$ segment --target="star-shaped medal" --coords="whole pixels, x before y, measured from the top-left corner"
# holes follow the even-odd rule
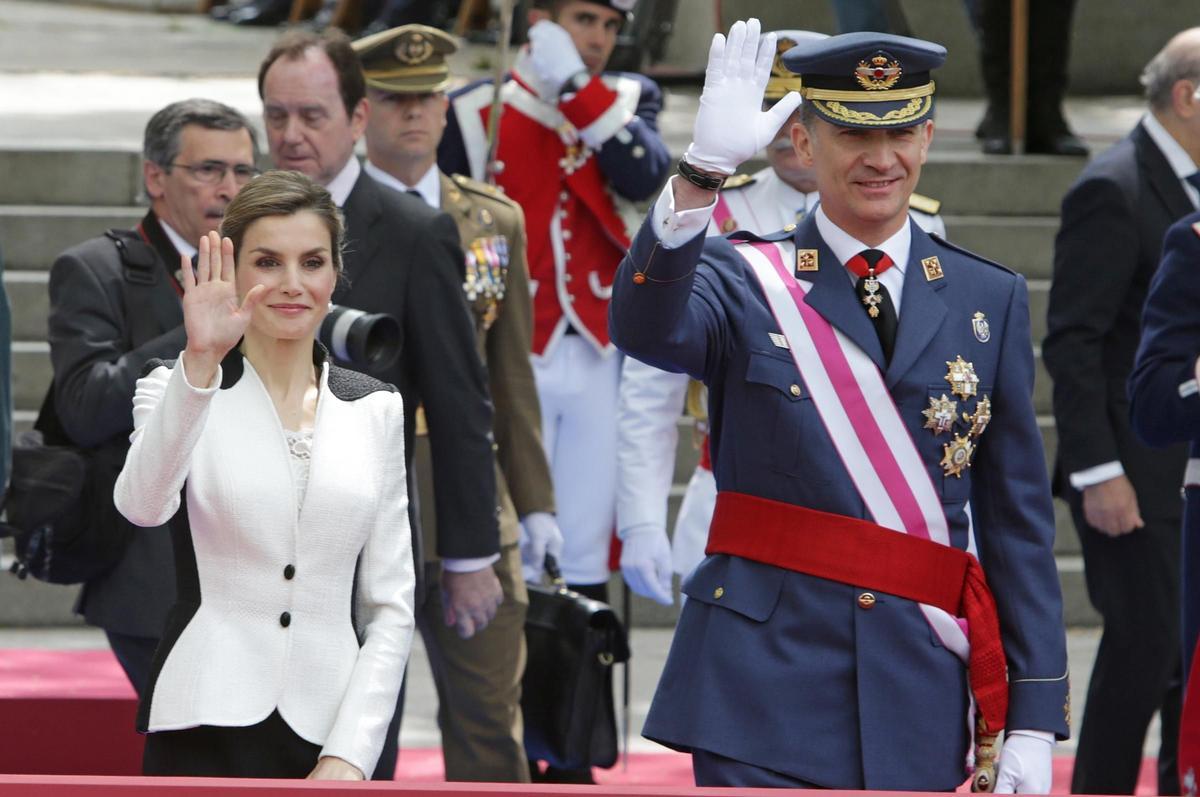
[[[933,434],[937,435],[951,431],[955,421],[957,402],[950,399],[943,393],[940,399],[929,397],[930,406],[922,412],[926,420],[923,428],[931,430]]]

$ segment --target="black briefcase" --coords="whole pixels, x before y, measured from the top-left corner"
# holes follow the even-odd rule
[[[626,662],[630,655],[625,628],[610,606],[566,589],[552,557],[547,556],[547,568],[554,582],[550,585],[528,584],[529,606],[525,627],[528,655],[522,690],[525,748],[529,759],[547,761],[551,766],[563,769],[614,766],[618,752],[613,690],[613,665]]]

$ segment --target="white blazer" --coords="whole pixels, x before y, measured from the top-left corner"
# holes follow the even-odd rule
[[[182,364],[152,362],[134,397],[132,447],[114,490],[115,505],[130,522],[147,527],[162,525],[176,514],[186,487],[186,523],[172,522],[180,587],[139,711],[139,730],[152,732],[208,725],[249,727],[276,710],[299,736],[370,774],[375,768],[398,693],[411,644],[415,579],[407,506],[402,401],[395,389],[369,377],[325,363],[320,350],[314,360],[322,365],[308,484],[300,512],[285,437],[271,399],[253,367],[236,350],[226,357],[211,387],[198,389],[189,383]],[[350,616],[357,563],[356,618],[362,633],[361,645]]]

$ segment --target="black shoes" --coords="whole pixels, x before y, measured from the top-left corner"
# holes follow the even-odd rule
[[[1045,122],[1029,120],[1025,143],[1025,153],[1072,157],[1085,157],[1089,155],[1089,149],[1080,138],[1071,132],[1059,110],[1049,115],[1050,119]],[[997,111],[989,104],[982,120],[975,131],[975,137],[979,139],[982,153],[992,155],[1010,155],[1014,151],[1009,129],[1009,119],[1006,111]]]

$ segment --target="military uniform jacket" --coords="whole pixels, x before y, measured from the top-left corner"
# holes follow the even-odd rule
[[[524,220],[519,206],[491,186],[460,175],[441,175],[440,180],[441,209],[456,222],[467,261],[463,289],[476,323],[480,355],[487,368],[489,388],[493,400],[497,469],[497,499],[501,508],[500,523],[501,545],[513,544],[519,541],[518,518],[533,512],[554,512],[553,488],[541,440],[540,408],[529,358],[532,310],[529,294]],[[429,532],[436,521],[424,523],[431,515],[432,493],[430,479],[418,479],[427,552],[431,550]]]
[[[877,592],[875,602],[858,602],[862,589],[722,554],[705,558],[683,587],[688,600],[643,733],[672,747],[704,749],[831,788],[949,790],[966,777],[968,691],[965,667],[934,632],[915,603]],[[953,547],[977,552],[996,598],[1010,681],[1008,728],[1067,732],[1067,664],[1058,579],[1052,552],[1054,521],[1041,441],[1031,402],[1034,369],[1025,282],[1009,271],[913,229],[896,348],[886,370],[880,344],[846,271],[825,244],[812,215],[793,232],[772,236],[816,253],[820,268],[800,275],[812,284],[805,302],[875,362],[942,503]],[[677,250],[664,249],[647,221],[618,271],[610,317],[613,340],[623,352],[658,367],[686,373],[708,385],[713,470],[718,488],[871,521],[793,361],[770,335],[781,333],[756,278],[740,254],[725,239],[697,236]],[[940,464],[952,435],[923,428],[930,401],[951,394],[947,364],[960,356],[973,365],[982,395],[992,401],[992,421],[979,439],[972,466],[960,477],[945,475]],[[942,277],[928,280],[922,260],[938,258]],[[973,399],[958,402],[959,412],[978,408]],[[972,321],[976,312],[986,314],[986,331]]]
[[[534,305],[533,353],[545,355],[569,325],[601,351],[609,348],[606,314],[615,268],[628,247],[627,232],[613,195],[637,202],[660,188],[671,159],[657,129],[657,115],[662,105],[661,92],[652,81],[635,74],[609,73],[593,79],[584,89],[553,104],[542,100],[521,77],[521,63],[500,89],[504,103],[499,132],[497,184],[522,207],[531,235],[527,246]],[[438,163],[443,172],[486,179],[487,123],[495,90],[491,81],[480,81],[451,94],[452,108],[439,150]]]

